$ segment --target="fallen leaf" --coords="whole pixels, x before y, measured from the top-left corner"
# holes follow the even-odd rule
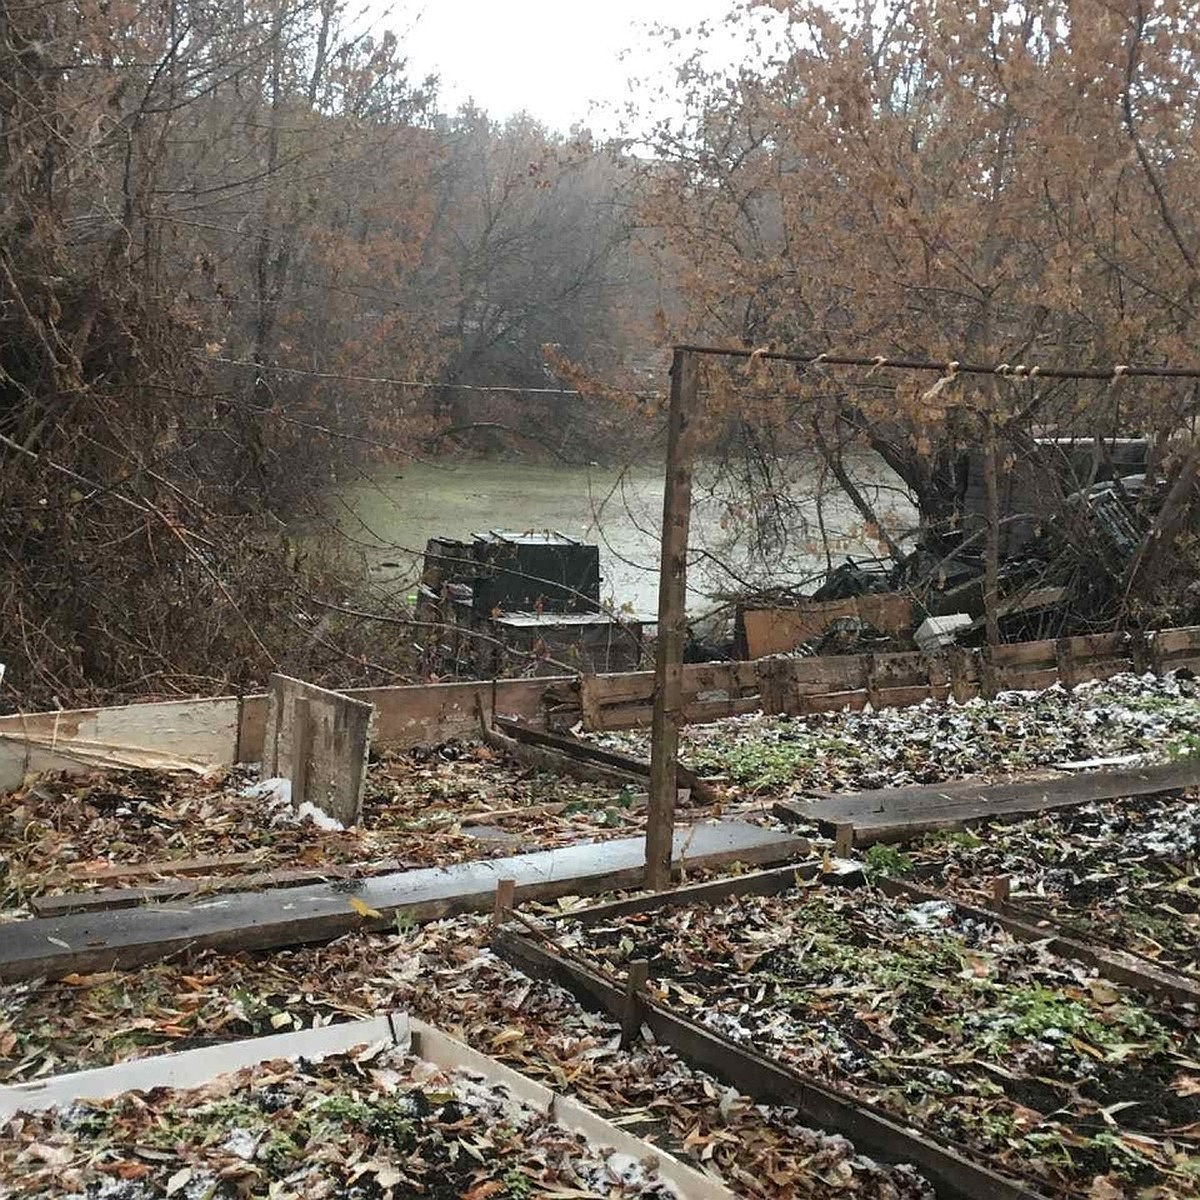
[[[185,1186],[192,1178],[192,1169],[185,1167],[171,1175],[166,1184],[166,1195],[170,1196]]]
[[[486,1181],[473,1188],[465,1194],[464,1200],[483,1200],[505,1190],[506,1186],[503,1182],[495,1181]]]
[[[357,897],[349,897],[349,906],[359,915],[365,918],[376,919],[382,919],[383,914],[377,910],[371,907],[362,900]]]

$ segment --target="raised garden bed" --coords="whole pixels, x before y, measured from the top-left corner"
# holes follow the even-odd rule
[[[825,1200],[932,1200],[930,1186],[911,1168],[887,1166],[862,1158],[845,1138],[815,1131],[787,1105],[763,1105],[713,1079],[662,1046],[639,1046],[630,1054],[618,1050],[618,1026],[585,1011],[562,990],[533,982],[484,949],[491,930],[483,918],[464,917],[384,934],[359,933],[326,945],[268,954],[197,954],[189,960],[35,986],[0,987],[0,1047],[10,1055],[0,1074],[6,1083],[107,1064],[162,1051],[188,1049],[399,1008],[435,1022],[482,1051],[561,1092],[568,1093],[625,1128],[722,1177],[738,1195],[769,1200],[788,1200],[799,1195]],[[551,909],[561,914],[574,906],[565,900]]]
[[[642,1197],[666,1200],[678,1193],[659,1176],[654,1164],[589,1142],[549,1120],[541,1111],[515,1099],[505,1086],[458,1071],[445,1070],[391,1048],[377,1046],[318,1062],[279,1060],[222,1077],[199,1089],[154,1091],[74,1104],[67,1109],[13,1117],[0,1132],[0,1170],[9,1182],[6,1195],[121,1197],[126,1200],[172,1195],[200,1198],[269,1194],[275,1200],[426,1197],[430,1200],[484,1200],[488,1197]]]
[[[1137,954],[1163,967],[1200,980],[1200,801],[1194,798],[1142,797],[1043,814],[1036,819],[971,831],[932,835],[904,851],[881,847],[867,854],[882,869],[901,872],[931,857],[943,865],[923,880],[971,903],[996,903],[992,880],[1007,876],[1008,900],[1000,902],[1000,910],[1036,922],[1044,919],[1071,936]]]
[[[724,776],[740,794],[774,799],[932,783],[975,776],[997,778],[1040,771],[1054,772],[1055,764],[1127,756],[1150,762],[1200,752],[1200,692],[1194,679],[1171,674],[1163,677],[1122,675],[1067,691],[1058,685],[1041,692],[1003,692],[993,700],[929,701],[907,708],[836,712],[792,718],[756,714],[683,727],[680,737],[680,757],[698,773]],[[636,754],[648,754],[647,731],[590,735],[598,742]]]
[[[351,830],[324,827],[298,815],[278,790],[256,786],[256,772],[241,767],[207,776],[161,771],[115,771],[82,777],[37,779],[21,791],[0,797],[0,907],[11,918],[32,915],[30,901],[62,895],[104,891],[105,906],[117,907],[147,899],[298,884],[341,874],[351,877],[488,858],[634,834],[644,827],[645,805],[634,788],[621,789],[535,772],[481,745],[455,743],[427,752],[384,755],[369,768],[362,826]]]
[[[676,1013],[806,1077],[825,1084],[1045,1195],[1184,1197],[1194,1195],[1200,1172],[1200,1042],[1195,1011],[1169,1007],[1095,977],[1079,964],[1052,956],[1038,943],[1016,942],[989,924],[960,918],[947,902],[911,904],[874,891],[802,887],[770,895],[616,915],[601,921],[558,928],[558,944],[621,977],[632,959],[650,960],[649,995]]]

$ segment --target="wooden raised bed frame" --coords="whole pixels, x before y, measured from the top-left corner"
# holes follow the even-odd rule
[[[678,1015],[656,1001],[611,982],[585,962],[555,952],[552,941],[530,938],[527,922],[498,925],[492,942],[496,952],[520,970],[567,988],[584,1004],[631,1028],[639,1016],[658,1041],[670,1046],[693,1066],[704,1069],[761,1102],[791,1105],[815,1125],[846,1135],[858,1148],[883,1160],[913,1162],[934,1185],[938,1196],[963,1200],[1041,1200],[1041,1194],[976,1163],[949,1146],[919,1134],[870,1105],[864,1104],[792,1069],[783,1066]],[[878,884],[886,895],[949,902],[959,914],[998,925],[1023,941],[1047,941],[1051,952],[1094,968],[1102,977],[1164,999],[1200,1004],[1200,983],[1126,953],[1099,947],[1068,936],[1047,921],[1029,922],[1008,914],[963,903],[954,897],[903,879],[882,879]],[[589,926],[625,916],[730,899],[741,895],[773,895],[821,876],[821,865],[810,862],[802,866],[778,868],[606,903],[574,911],[565,918]]]

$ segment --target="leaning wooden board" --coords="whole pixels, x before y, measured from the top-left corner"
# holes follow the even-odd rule
[[[420,921],[491,908],[499,879],[515,879],[518,899],[550,899],[569,894],[593,894],[640,885],[645,865],[644,839],[630,838],[331,884],[223,895],[189,903],[165,903],[140,908],[31,920],[0,926],[0,980],[11,981],[107,970],[149,962],[201,949],[247,950],[327,940],[356,929],[389,927],[399,913]],[[743,823],[715,821],[678,829],[674,837],[675,867],[693,871],[738,862],[757,864],[788,861],[808,853],[806,841]]]
[[[831,795],[813,802],[783,801],[774,806],[777,814],[786,821],[813,823],[830,834],[843,825],[854,826],[853,845],[901,841],[937,830],[964,828],[989,819],[1011,820],[1048,810],[1107,800],[1182,790],[1200,786],[1200,759],[1194,758],[1144,767],[996,784],[968,782]]]

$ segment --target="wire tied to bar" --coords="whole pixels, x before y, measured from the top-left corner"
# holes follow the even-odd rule
[[[922,395],[922,402],[929,402],[935,399],[956,380],[960,364],[957,360],[951,360],[945,364],[945,373],[928,389]]]

